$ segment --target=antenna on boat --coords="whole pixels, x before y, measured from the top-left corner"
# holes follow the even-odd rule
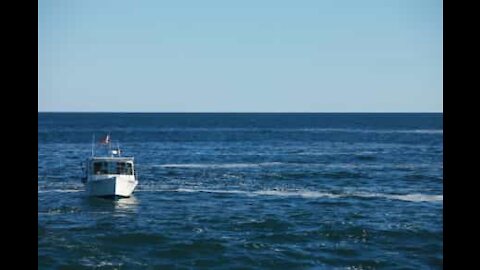
[[[92,134],[92,144],[91,155],[93,158],[95,154],[94,150],[95,140],[95,134]]]
[[[117,141],[117,154],[120,158],[121,155],[121,152],[119,144],[119,141]]]
[[[107,142],[108,148],[108,153],[110,153],[110,156],[114,157],[113,156],[111,149],[112,148],[111,144],[111,141],[110,132],[108,132],[107,139],[108,137],[106,144]]]

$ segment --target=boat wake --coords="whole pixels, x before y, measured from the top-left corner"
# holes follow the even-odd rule
[[[399,200],[413,202],[443,202],[443,195],[422,194],[420,193],[399,195],[399,194],[374,193],[364,192],[340,193],[336,193],[302,190],[295,190],[291,191],[283,190],[277,190],[273,189],[267,190],[250,191],[236,190],[210,189],[201,189],[179,188],[177,189],[148,189],[138,190],[138,192],[172,192],[195,193],[204,193],[227,194],[240,194],[248,196],[268,196],[291,197],[297,197],[309,199],[324,198],[343,198],[347,197],[368,198],[380,198],[394,200]]]
[[[69,193],[82,192],[86,190],[68,189],[53,189],[49,190],[38,190],[38,193]]]
[[[170,168],[223,168],[227,169],[238,168],[250,168],[254,167],[273,166],[280,165],[283,163],[279,162],[264,162],[260,163],[222,163],[212,164],[202,163],[180,164],[169,164],[153,165],[153,167]]]

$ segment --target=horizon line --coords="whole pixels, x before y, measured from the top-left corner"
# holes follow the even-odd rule
[[[303,112],[299,112],[295,111],[291,112],[287,111],[283,112],[278,111],[266,112],[244,111],[246,112],[220,111],[210,111],[212,112],[204,111],[37,111],[37,113],[121,113],[144,114],[151,113],[153,114],[158,113],[158,114],[162,113],[169,114],[177,113],[182,114],[190,113],[201,114],[318,114],[322,113],[351,114],[428,114],[426,113],[435,114],[443,114],[443,111],[434,111],[418,112],[413,111],[409,112],[396,111],[382,111],[360,112],[354,112],[356,111],[349,112],[335,111]]]

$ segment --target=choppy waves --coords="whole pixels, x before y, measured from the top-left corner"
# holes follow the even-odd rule
[[[231,115],[215,116],[190,114],[167,117],[160,115],[128,115],[80,114],[76,115],[46,116],[39,118],[38,185],[38,256],[41,269],[76,268],[169,269],[175,267],[187,269],[441,269],[443,262],[443,135],[441,115],[277,115]],[[128,199],[110,200],[88,197],[81,181],[81,161],[90,155],[90,135],[110,132],[113,139],[121,142],[126,154],[135,156],[140,183],[133,195]]]
[[[444,129],[376,129],[354,128],[263,128],[247,127],[243,128],[233,127],[177,127],[179,128],[171,127],[128,127],[128,131],[151,132],[155,132],[162,131],[166,132],[170,131],[193,132],[213,132],[217,131],[222,132],[237,132],[241,131],[260,132],[270,131],[275,132],[351,132],[358,133],[356,132],[375,133],[413,133],[436,134],[442,134]],[[94,132],[98,129],[86,128],[79,129],[72,127],[50,127],[52,130],[46,127],[40,127],[40,131],[46,131],[44,132],[55,130],[55,131],[76,132]],[[111,127],[108,129],[112,132],[121,132],[127,129],[124,127]]]

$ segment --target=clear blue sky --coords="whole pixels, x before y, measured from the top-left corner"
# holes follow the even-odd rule
[[[222,0],[131,1],[81,0],[41,0],[38,12],[38,111],[204,112],[443,112],[443,1],[421,0],[313,0],[309,1],[255,0],[228,1]]]

